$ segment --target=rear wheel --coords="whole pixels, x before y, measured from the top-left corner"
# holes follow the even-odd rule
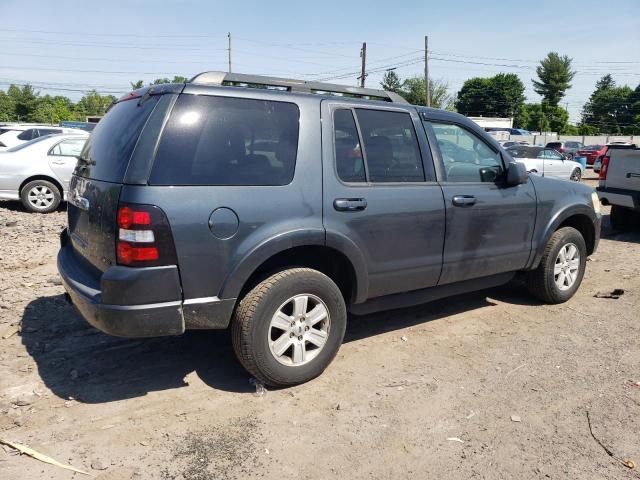
[[[340,290],[330,278],[318,271],[306,268],[293,268],[273,275],[257,285],[240,301],[232,321],[233,347],[240,362],[259,382],[272,386],[285,386],[303,383],[320,375],[334,358],[342,342],[346,326],[346,306]]]
[[[579,288],[585,272],[587,253],[585,241],[580,232],[571,227],[563,227],[556,231],[551,237],[546,246],[541,260],[537,269],[527,273],[526,280],[527,287],[533,295],[547,303],[561,303],[570,299]]]
[[[570,180],[578,182],[580,182],[582,173],[580,168],[575,168],[572,173],[570,177]]]
[[[38,213],[49,213],[57,209],[61,201],[61,193],[57,186],[51,182],[44,180],[35,180],[26,184],[22,189],[20,193],[21,202],[28,211]]]

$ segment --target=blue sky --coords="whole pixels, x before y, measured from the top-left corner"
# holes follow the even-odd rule
[[[0,0],[0,89],[12,82],[32,82],[43,93],[64,94],[77,100],[89,87],[116,94],[127,90],[130,81],[176,75],[190,76],[203,70],[227,70],[227,32],[231,31],[233,71],[323,80],[356,85],[360,62],[359,53],[362,41],[367,41],[368,86],[377,87],[385,68],[396,67],[400,77],[423,73],[424,35],[429,35],[431,77],[446,80],[454,94],[467,78],[506,72],[517,73],[526,85],[528,101],[539,100],[530,86],[537,62],[552,50],[573,57],[577,75],[563,102],[567,101],[572,121],[578,120],[580,111],[599,77],[610,72],[619,84],[638,85],[640,81],[640,0],[585,1],[569,0],[526,2],[473,0],[380,2],[334,1],[224,2],[187,0],[166,2],[161,0],[99,1],[59,0]]]

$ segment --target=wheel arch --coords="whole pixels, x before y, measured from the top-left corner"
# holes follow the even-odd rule
[[[358,303],[365,300],[368,283],[364,261],[358,249],[338,248],[334,245],[327,245],[324,240],[325,236],[322,230],[322,236],[291,232],[266,241],[244,256],[228,276],[221,291],[221,298],[240,298],[254,286],[269,275],[290,267],[304,267],[313,268],[327,275],[336,283],[343,293],[346,303]],[[310,241],[314,236],[316,241]]]
[[[32,175],[24,180],[20,185],[18,192],[19,192],[19,195],[22,195],[22,191],[25,186],[29,183],[36,180],[44,180],[49,182],[55,185],[58,189],[60,193],[61,201],[64,197],[65,192],[60,182],[56,179],[48,175]]]
[[[596,249],[599,237],[596,227],[596,223],[593,210],[585,205],[574,205],[558,212],[551,220],[548,224],[542,236],[542,239],[537,248],[532,262],[529,268],[536,268],[541,260],[545,246],[555,231],[566,226],[572,227],[579,231],[585,240],[588,255],[591,255]]]

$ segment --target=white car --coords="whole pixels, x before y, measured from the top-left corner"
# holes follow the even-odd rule
[[[5,124],[0,127],[0,151],[13,147],[42,136],[54,134],[83,132],[78,129],[52,126],[27,124]]]
[[[31,212],[48,213],[55,210],[66,197],[71,177],[76,165],[78,157],[88,137],[88,133],[80,131],[70,134],[63,134],[43,136],[0,152],[0,199],[9,200],[20,200],[26,209]]]
[[[561,154],[552,148],[548,148],[535,146],[515,146],[507,149],[507,151],[516,161],[525,165],[527,171],[547,177],[553,177],[567,180],[580,181],[584,172],[580,163],[567,159]]]

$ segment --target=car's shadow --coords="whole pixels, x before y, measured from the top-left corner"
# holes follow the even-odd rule
[[[29,213],[24,207],[20,201],[14,200],[0,200],[0,208],[11,211]],[[56,211],[66,211],[66,202],[61,202]]]
[[[620,232],[613,229],[611,225],[609,213],[608,214],[603,215],[603,221],[601,233],[602,238],[610,240],[628,243],[640,243],[640,215],[635,218],[628,231]]]
[[[87,324],[66,301],[63,295],[35,299],[25,309],[22,320],[22,341],[28,352],[36,362],[39,374],[46,385],[54,394],[65,399],[72,398],[85,403],[101,403],[142,396],[150,392],[187,386],[186,376],[193,372],[210,387],[225,391],[244,393],[255,391],[249,381],[250,377],[235,358],[228,331],[191,331],[182,336],[147,339],[124,339],[106,335]],[[350,317],[345,342],[351,342],[494,304],[488,297],[507,302],[527,304],[536,304],[519,286],[507,286],[502,288],[464,295],[419,306],[358,317]]]

